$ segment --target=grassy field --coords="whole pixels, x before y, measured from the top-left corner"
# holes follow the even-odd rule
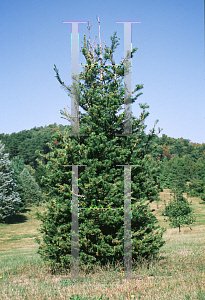
[[[164,237],[166,244],[161,248],[158,261],[153,261],[148,269],[145,261],[137,264],[133,267],[132,275],[141,278],[128,280],[122,278],[122,265],[115,269],[107,267],[106,269],[96,269],[95,273],[89,275],[79,274],[85,279],[71,280],[66,280],[62,278],[71,274],[51,275],[49,271],[44,265],[40,257],[36,252],[38,245],[34,242],[35,237],[40,237],[38,230],[40,223],[32,214],[35,208],[28,208],[26,212],[17,216],[8,224],[0,224],[0,298],[5,300],[8,299],[30,299],[42,300],[51,299],[71,299],[75,300],[80,299],[84,300],[89,299],[160,299],[205,299],[205,214],[205,204],[198,198],[190,198],[197,219],[195,224],[191,226],[192,230],[187,226],[183,226],[180,234],[178,228],[171,229],[168,222],[165,222],[161,212],[164,207],[164,199],[167,203],[170,198],[169,190],[165,190],[160,194],[161,202],[151,204],[151,208],[155,209],[154,213],[159,221],[159,224],[167,228]]]

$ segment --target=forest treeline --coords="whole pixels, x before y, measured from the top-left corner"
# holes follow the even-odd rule
[[[173,190],[175,189],[179,189],[183,192],[188,192],[190,196],[195,196],[199,197],[203,200],[205,200],[205,143],[201,144],[193,143],[186,139],[181,138],[175,139],[163,134],[162,137],[155,136],[154,142],[155,146],[152,156],[156,160],[160,162],[160,172],[158,175],[158,181],[160,189],[169,188]],[[49,147],[47,143],[57,143],[54,134],[58,131],[63,132],[66,127],[70,127],[69,125],[65,126],[54,123],[48,126],[35,127],[29,130],[24,130],[17,133],[8,134],[0,133],[0,140],[5,146],[5,152],[9,154],[9,159],[12,161],[14,157],[22,158],[25,165],[30,168],[30,172],[42,190],[45,188],[41,183],[41,178],[44,174],[42,169],[37,162],[37,158],[40,158],[36,151],[36,150],[43,154],[48,154],[50,151]],[[44,158],[43,164],[47,164],[47,160]]]

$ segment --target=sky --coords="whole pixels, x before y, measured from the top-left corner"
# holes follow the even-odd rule
[[[58,67],[61,78],[67,85],[71,85],[71,24],[61,23],[65,21],[89,21],[91,25],[91,41],[97,36],[95,43],[99,43],[98,34],[98,23],[96,17],[100,19],[102,42],[106,40],[106,45],[111,46],[110,38],[117,30],[117,35],[120,39],[120,44],[115,51],[114,58],[116,64],[121,62],[124,55],[124,25],[114,22],[119,21],[141,21],[132,25],[132,48],[138,48],[132,59],[132,91],[136,84],[144,84],[143,93],[132,106],[133,116],[138,117],[141,111],[138,103],[146,103],[150,106],[148,110],[150,114],[146,120],[147,132],[152,129],[155,121],[159,120],[157,127],[163,128],[159,136],[163,134],[173,138],[183,138],[195,143],[205,143],[205,82],[204,19],[204,0],[174,0],[170,1],[158,0],[142,0],[128,1],[115,0],[111,1],[105,0],[74,1],[62,0],[55,1],[51,0],[21,1],[8,0],[0,2],[0,61],[1,65],[0,80],[0,133],[8,134],[41,126],[47,126],[54,123],[66,125],[71,123],[61,118],[60,110],[67,106],[71,107],[71,100],[55,77],[54,64]],[[85,63],[85,59],[80,51],[84,34],[88,37],[87,23],[81,23],[79,27],[79,63]],[[79,65],[79,73],[83,70]],[[80,108],[81,113],[85,111]]]

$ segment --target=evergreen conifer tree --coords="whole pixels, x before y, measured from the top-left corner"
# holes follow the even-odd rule
[[[111,209],[124,207],[124,168],[115,165],[139,165],[131,168],[132,180],[132,221],[131,225],[132,235],[132,256],[136,261],[139,256],[148,258],[152,255],[156,255],[164,242],[162,238],[163,229],[156,225],[157,220],[149,208],[149,203],[158,196],[159,189],[156,175],[159,170],[158,162],[154,161],[151,154],[155,146],[151,141],[155,134],[155,128],[146,136],[144,122],[149,113],[145,111],[148,105],[140,105],[142,112],[139,118],[132,117],[133,136],[115,136],[123,133],[123,113],[118,116],[116,114],[122,107],[124,96],[124,89],[122,85],[123,76],[126,71],[126,61],[137,49],[133,49],[118,67],[113,60],[113,53],[118,44],[115,33],[111,40],[111,48],[105,47],[105,52],[103,58],[101,43],[92,53],[91,44],[84,38],[84,45],[82,52],[86,60],[84,71],[80,73],[79,78],[83,83],[79,82],[79,105],[86,111],[85,115],[79,112],[80,125],[79,134],[88,134],[88,137],[71,135],[71,131],[68,125],[63,134],[59,132],[53,135],[53,143],[47,143],[52,151],[45,156],[48,161],[46,166],[47,176],[42,179],[43,184],[47,185],[48,191],[44,196],[47,202],[45,212],[37,213],[37,217],[43,222],[40,230],[43,235],[43,240],[36,240],[40,245],[38,252],[51,266],[68,268],[71,258],[71,205],[72,189],[71,185],[72,173],[72,168],[66,165],[88,165],[79,167],[79,178],[78,182],[79,192],[79,232],[80,266],[87,266],[99,263],[104,265],[109,261],[123,261],[124,209]],[[55,66],[56,78],[71,96],[74,91],[63,83]],[[66,109],[61,112],[64,117],[72,120]],[[137,85],[133,93],[141,89],[144,85]],[[133,104],[141,93],[131,100]],[[111,61],[111,66],[106,66],[107,61]],[[43,166],[42,161],[38,159],[39,164]]]
[[[20,197],[22,201],[21,200],[21,204],[19,207],[19,211],[23,211],[25,209],[26,205],[25,193],[22,182],[20,175],[24,168],[24,159],[19,157],[20,156],[14,156],[11,162],[11,167],[14,171],[13,178],[16,185],[16,190],[19,194]]]
[[[160,185],[163,189],[170,188],[170,165],[168,160],[166,156],[165,156],[162,162],[161,161],[161,166],[160,170],[161,170],[159,177],[160,183]]]
[[[171,226],[175,228],[177,227],[179,228],[179,232],[181,232],[180,227],[185,224],[187,225],[191,225],[195,220],[196,219],[194,215],[193,214],[192,209],[190,205],[192,203],[189,203],[187,199],[183,197],[183,195],[178,192],[175,198],[169,201],[169,204],[165,206],[165,215],[169,217],[169,219]]]
[[[159,176],[161,185],[164,188],[169,188],[173,190],[177,190],[176,189],[180,192],[186,192],[186,179],[187,179],[184,162],[184,159],[178,157],[180,156],[176,155],[169,160],[168,160],[166,156],[164,158],[162,163],[161,164],[161,171]]]
[[[184,162],[183,158],[181,158],[177,155],[176,155],[169,161],[170,163],[170,176],[171,174],[170,182],[170,186],[172,190],[175,193],[181,194],[184,192],[186,192],[186,178]]]
[[[24,190],[25,196],[26,204],[32,204],[39,205],[39,204],[42,200],[42,194],[41,190],[38,185],[34,178],[30,173],[27,167],[24,167],[23,171],[21,172],[20,176]]]
[[[14,170],[11,169],[11,162],[8,157],[9,157],[9,153],[4,153],[4,146],[1,142],[1,139],[0,142],[0,222],[4,222],[7,221],[8,217],[14,216],[17,211],[18,211],[19,207],[21,204],[21,199],[18,192],[16,190],[16,185],[14,181],[12,175],[13,177]]]

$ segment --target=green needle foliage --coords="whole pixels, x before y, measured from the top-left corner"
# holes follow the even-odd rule
[[[15,215],[21,205],[21,199],[18,192],[16,190],[16,184],[13,178],[14,171],[11,167],[11,162],[8,158],[9,154],[4,152],[4,145],[1,143],[1,139],[0,142],[0,222],[4,222],[7,221],[8,217]]]
[[[179,232],[181,232],[180,227],[185,224],[187,225],[191,225],[196,219],[192,212],[192,207],[191,209],[190,204],[187,199],[182,196],[182,194],[178,193],[177,193],[175,198],[172,200],[170,200],[168,205],[165,205],[165,215],[169,217],[169,221],[170,221],[172,227],[174,228],[178,227],[179,228]]]
[[[23,211],[26,207],[25,191],[24,190],[22,182],[20,175],[24,168],[24,159],[19,157],[20,156],[14,156],[11,162],[11,167],[14,171],[13,177],[14,181],[16,184],[16,191],[18,192],[21,199],[21,204],[19,208],[19,212]]]
[[[41,190],[39,186],[32,175],[29,172],[28,168],[26,167],[24,167],[24,168],[20,175],[21,180],[24,191],[26,204],[32,204],[39,205],[39,204],[42,200],[42,194]]]
[[[127,136],[119,137],[114,135],[123,133],[123,114],[115,115],[121,110],[124,99],[124,89],[122,82],[124,75],[127,71],[127,60],[137,49],[136,47],[117,67],[113,59],[113,53],[118,44],[115,33],[111,40],[111,48],[105,47],[103,57],[101,43],[92,53],[91,44],[84,38],[84,44],[82,51],[86,61],[83,72],[79,74],[79,86],[74,84],[69,88],[61,81],[56,65],[54,69],[58,80],[71,97],[77,89],[79,97],[79,105],[87,112],[83,114],[79,113],[79,134],[88,134],[88,136],[79,136],[71,135],[71,131],[68,125],[63,134],[59,132],[54,134],[52,143],[47,143],[52,151],[45,156],[49,163],[45,166],[47,176],[43,176],[42,183],[48,188],[43,197],[47,203],[45,211],[37,214],[38,219],[43,222],[40,230],[43,235],[43,240],[36,240],[40,244],[38,252],[53,268],[69,268],[71,259],[71,232],[72,168],[65,165],[86,165],[78,168],[79,208],[79,245],[80,267],[92,268],[94,264],[104,265],[108,262],[123,261],[124,213],[124,167],[119,167],[115,165],[139,165],[131,168],[132,182],[131,186],[132,194],[132,218],[131,222],[132,238],[132,257],[136,260],[141,256],[148,258],[157,254],[160,248],[165,243],[162,237],[164,230],[157,224],[157,220],[149,208],[149,203],[158,197],[159,189],[157,178],[159,167],[158,162],[153,159],[151,155],[156,145],[151,141],[155,135],[155,128],[146,136],[144,122],[149,113],[145,111],[149,106],[140,104],[142,112],[138,119],[132,117],[132,130],[133,136]],[[66,110],[61,114],[70,120],[70,116]],[[144,85],[136,85],[135,92],[142,89]],[[131,99],[133,104],[141,93]],[[43,167],[42,160],[38,160],[39,164]],[[105,62],[110,62],[112,66],[107,66]]]

